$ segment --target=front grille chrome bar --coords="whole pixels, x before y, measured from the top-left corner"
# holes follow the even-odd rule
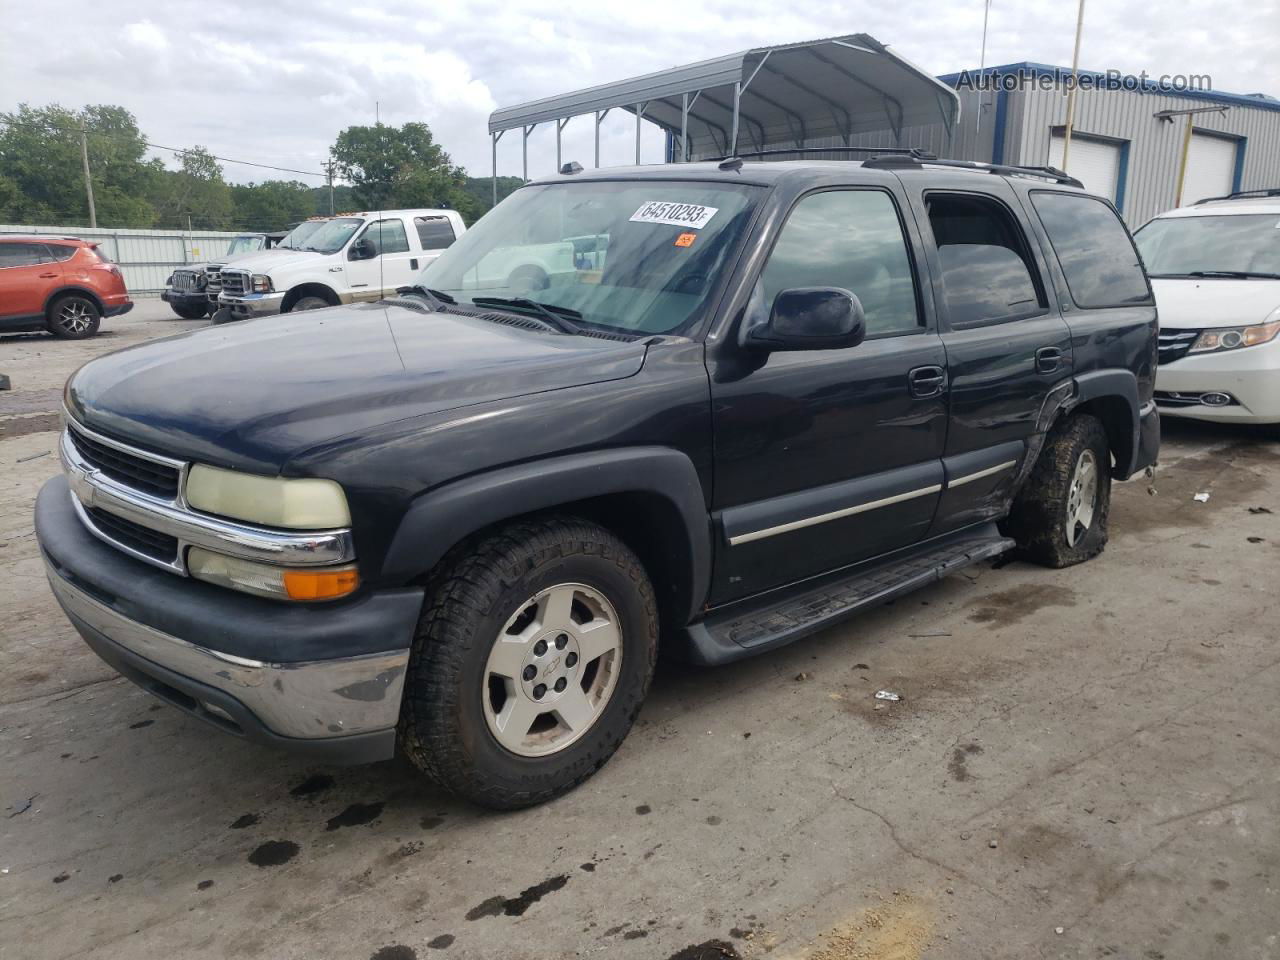
[[[262,528],[195,512],[184,503],[181,484],[176,499],[166,499],[134,489],[105,475],[82,457],[67,431],[63,431],[59,453],[72,490],[74,504],[82,522],[91,533],[125,553],[151,565],[181,575],[187,575],[185,560],[187,546],[197,546],[228,556],[286,566],[315,566],[348,563],[356,558],[350,529],[297,532]],[[93,522],[88,510],[93,507],[153,531],[176,538],[178,544],[176,556],[169,561],[133,549]],[[78,422],[74,429],[90,434]],[[184,480],[187,464],[181,463]],[[94,439],[107,439],[93,433]]]

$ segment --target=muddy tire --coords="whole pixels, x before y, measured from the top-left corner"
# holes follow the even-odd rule
[[[75,340],[86,339],[95,335],[99,331],[102,315],[96,303],[87,297],[76,294],[69,294],[58,298],[49,305],[47,313],[47,328],[55,337]]]
[[[211,314],[211,325],[220,325],[228,323],[235,322],[236,318],[229,307],[220,307]]]
[[[653,588],[636,554],[607,530],[575,517],[552,517],[517,522],[463,543],[442,561],[427,585],[427,598],[412,647],[399,727],[400,748],[416,767],[447,790],[491,809],[517,809],[549,800],[576,787],[603,766],[626,737],[648,690],[657,656],[658,617]]]
[[[1047,438],[1030,476],[1016,498],[1009,517],[1004,525],[1006,533],[1015,539],[1024,557],[1047,567],[1060,568],[1080,563],[1101,553],[1108,540],[1108,520],[1111,495],[1110,454],[1106,432],[1099,419],[1088,415],[1075,415],[1054,426]]]

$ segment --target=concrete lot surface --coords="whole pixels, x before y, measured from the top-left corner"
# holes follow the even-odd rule
[[[470,809],[425,784],[399,761],[358,769],[320,769],[229,738],[150,698],[97,661],[59,613],[45,583],[30,517],[37,486],[56,471],[56,414],[64,377],[91,355],[197,325],[166,319],[164,305],[152,302],[106,325],[109,335],[78,345],[35,336],[0,336],[0,369],[14,380],[0,407],[0,958],[54,958],[377,958],[803,958],[877,960],[1031,958],[1270,958],[1280,956],[1280,598],[1280,445],[1257,432],[1169,424],[1155,497],[1140,480],[1116,488],[1110,547],[1093,563],[1055,572],[1017,562],[974,569],[773,655],[713,671],[664,665],[638,725],[613,761],[577,792],[544,807],[505,816]],[[873,699],[880,688],[901,693],[897,704]]]

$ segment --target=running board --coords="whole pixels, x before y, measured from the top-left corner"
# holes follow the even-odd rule
[[[951,573],[1014,548],[1014,542],[1000,535],[994,523],[968,529],[900,552],[890,559],[860,564],[845,571],[711,611],[704,620],[685,628],[689,660],[704,665],[717,665],[748,657],[791,643],[869,607],[880,604],[938,580]]]

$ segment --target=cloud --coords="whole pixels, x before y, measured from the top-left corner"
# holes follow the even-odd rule
[[[376,104],[385,122],[425,121],[454,159],[475,174],[488,174],[491,157],[486,118],[492,109],[757,46],[866,31],[924,68],[940,73],[978,65],[983,4],[924,0],[852,7],[829,0],[783,5],[773,0],[602,0],[560,8],[536,0],[385,0],[360,6],[337,0],[222,0],[216,7],[194,0],[137,0],[133,20],[121,27],[118,6],[95,0],[63,0],[59,15],[80,27],[51,46],[39,17],[10,18],[0,36],[0,110],[19,103],[118,103],[135,112],[144,131],[157,142],[182,146],[200,143],[220,155],[319,171],[336,134],[346,126],[373,122]],[[1278,15],[1276,0],[1224,0],[1179,11],[1175,19],[1154,17],[1147,2],[1115,0],[1087,8],[1081,65],[1133,73],[1209,73],[1218,89],[1280,95],[1280,65],[1272,49]],[[1076,5],[1040,0],[992,5],[986,63],[1023,61],[1070,63]],[[634,117],[615,111],[602,125],[602,163],[634,161]],[[593,159],[592,120],[573,119],[564,132],[564,156],[589,166]],[[527,141],[531,176],[551,172],[555,157],[554,129],[543,125]],[[511,130],[500,144],[500,172],[521,173],[522,137]],[[646,162],[660,161],[664,137],[646,124],[641,155]],[[227,165],[229,179],[262,179],[264,171]]]

